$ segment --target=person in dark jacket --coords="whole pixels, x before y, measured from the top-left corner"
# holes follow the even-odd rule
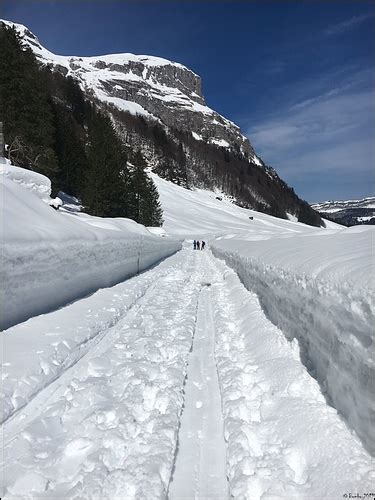
[[[200,250],[200,241],[198,240],[196,244],[197,244],[197,249]]]
[[[193,245],[194,250],[196,250],[197,246],[197,243],[195,239],[194,238]]]
[[[202,251],[205,247],[205,241],[202,240],[201,245],[201,249]]]

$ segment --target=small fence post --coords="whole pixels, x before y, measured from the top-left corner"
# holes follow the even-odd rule
[[[3,128],[3,124],[4,123],[0,122],[0,164],[4,164],[5,163],[4,150],[4,143]]]
[[[140,270],[140,261],[142,248],[143,242],[143,234],[140,238],[138,250],[138,254],[137,269],[137,274],[139,274]]]

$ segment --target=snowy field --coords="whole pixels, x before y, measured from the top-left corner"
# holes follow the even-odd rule
[[[238,208],[220,194],[203,190],[189,191],[155,177],[164,210],[165,230],[152,233],[127,219],[99,219],[75,212],[74,203],[61,212],[49,208],[49,183],[31,173],[12,171],[3,170],[4,213],[2,230],[11,246],[5,262],[14,262],[5,291],[16,298],[32,283],[50,283],[44,275],[63,277],[65,285],[52,279],[48,293],[69,302],[74,294],[65,284],[77,275],[83,283],[86,262],[108,265],[107,276],[116,276],[116,260],[125,254],[125,277],[179,249],[178,238],[205,238],[209,248],[204,251],[193,251],[191,241],[186,241],[183,249],[148,270],[115,285],[108,286],[53,311],[20,322],[2,333],[3,449],[0,497],[7,499],[35,498],[94,499],[200,499],[277,500],[341,499],[348,494],[373,492],[375,483],[373,452],[373,328],[373,292],[370,284],[372,227],[347,229],[332,223],[324,230]],[[13,310],[30,307],[31,294]],[[149,246],[144,258],[139,253],[139,241]],[[43,306],[47,295],[35,292]],[[106,259],[98,251],[110,249]],[[81,245],[81,253],[75,253],[75,245]],[[36,252],[40,265],[33,264]],[[44,312],[57,306],[49,303]],[[123,255],[119,249],[126,239]]]
[[[146,228],[128,219],[103,219],[73,212],[56,211],[49,207],[51,187],[49,179],[39,174],[20,168],[8,165],[0,165],[0,187],[2,194],[2,214],[0,230],[1,249],[2,253],[1,278],[3,292],[1,300],[0,328],[6,328],[37,314],[44,313],[103,287],[110,286],[145,269],[178,250],[182,246],[178,241],[153,236]]]

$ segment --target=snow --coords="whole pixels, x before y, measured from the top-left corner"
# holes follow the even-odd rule
[[[259,159],[256,154],[253,154],[252,156],[252,160],[256,165],[261,166],[263,165],[261,161]]]
[[[300,344],[303,362],[317,379],[329,403],[334,405],[350,427],[356,431],[367,447],[373,452],[374,434],[371,414],[375,410],[372,396],[374,379],[374,363],[371,349],[374,341],[373,321],[374,313],[374,298],[371,263],[374,228],[361,226],[347,228],[327,221],[327,229],[310,227],[297,222],[282,220],[250,210],[242,209],[227,200],[217,201],[214,192],[199,190],[187,190],[154,176],[164,211],[165,227],[169,234],[194,238],[204,238],[210,242],[216,256],[222,258],[239,273],[240,278],[249,289],[257,293],[268,318],[282,330],[288,339],[297,338]]]
[[[233,498],[257,500],[266,499],[284,499],[341,498],[349,492],[372,492],[375,476],[373,462],[362,446],[358,438],[350,432],[335,410],[327,405],[318,385],[301,363],[297,340],[289,342],[281,331],[266,319],[256,295],[247,291],[236,274],[223,263],[217,265],[218,283],[211,287],[215,308],[216,348],[217,364],[222,395],[225,435],[227,442],[227,473],[229,478],[230,492]]]
[[[210,140],[209,142],[214,144],[220,147],[229,148],[230,146],[230,145],[226,140],[222,139],[214,138],[210,138]]]
[[[274,238],[271,245],[268,241],[256,241],[224,240],[213,242],[212,247],[215,255],[222,258],[237,272],[245,286],[256,293],[269,319],[282,330],[288,339],[298,339],[302,360],[319,382],[328,400],[358,434],[367,448],[373,453],[375,435],[372,417],[375,411],[375,402],[373,398],[375,363],[373,357],[374,334],[373,323],[375,304],[371,270],[373,228],[369,227],[362,231],[355,227],[331,234],[318,233],[311,235],[302,235],[291,238]]]
[[[107,103],[112,104],[120,110],[125,111],[133,115],[139,115],[155,121],[160,121],[159,119],[150,113],[137,103],[127,100],[110,96],[108,96],[105,92],[98,88],[94,88],[95,94],[99,100]]]
[[[221,497],[241,498],[337,498],[349,491],[371,491],[374,478],[373,462],[359,440],[346,426],[336,411],[327,405],[318,385],[300,362],[298,341],[289,342],[281,331],[266,318],[256,296],[244,288],[235,273],[208,251],[193,251],[190,245],[147,272],[49,314],[35,317],[6,331],[3,391],[14,402],[23,397],[25,402],[2,427],[4,449],[2,498],[92,498],[111,499],[125,495],[129,498],[173,498],[182,466],[186,466],[185,489],[177,490],[189,498],[201,498],[198,493],[220,491]],[[191,453],[196,467],[184,459]],[[189,441],[186,424],[192,416]],[[38,391],[29,391],[39,383]]]
[[[30,495],[30,482],[40,496],[57,496],[65,498],[114,498],[126,494],[133,498],[163,498],[167,489],[174,459],[179,419],[183,402],[182,390],[194,329],[196,310],[200,287],[199,270],[191,251],[189,255],[175,255],[148,272],[45,316],[36,317],[7,331],[7,348],[5,354],[4,391],[12,396],[12,402],[24,397],[24,407],[4,425],[3,499]],[[109,321],[95,332],[103,314]],[[26,393],[39,381],[39,389],[35,394]],[[21,357],[20,349],[24,348],[27,355]],[[87,345],[91,333],[91,345]]]
[[[94,291],[101,287],[110,286],[150,266],[179,249],[181,245],[178,241],[154,236],[142,226],[128,219],[104,219],[66,210],[53,210],[49,205],[50,181],[42,175],[7,164],[1,167],[0,181],[2,194],[2,215],[0,233],[2,252],[1,278],[3,283],[2,310],[0,326],[6,328],[30,317],[53,309]]]
[[[375,479],[373,462],[367,450],[373,442],[370,425],[373,359],[371,355],[373,303],[369,265],[371,228],[362,226],[346,229],[334,224],[328,229],[316,228],[239,208],[225,198],[217,201],[215,192],[201,190],[190,191],[153,176],[159,190],[166,221],[163,229],[172,237],[204,237],[220,261],[208,250],[193,251],[190,244],[148,271],[55,310],[9,328],[3,334],[3,437],[4,449],[2,498],[116,498],[126,493],[129,498],[204,497],[209,493],[239,499],[342,497],[347,491],[371,491]],[[17,263],[10,268],[13,274],[6,286],[7,294],[18,296],[22,279],[29,284],[45,278],[32,259],[50,260],[55,268],[48,281],[50,296],[61,296],[67,286],[56,286],[56,277],[82,281],[82,270],[101,247],[104,255],[95,264],[120,261],[119,243],[129,257],[132,242],[145,241],[159,252],[174,251],[179,244],[169,237],[152,236],[148,230],[125,219],[100,219],[80,212],[79,202],[60,193],[64,206],[56,212],[29,190],[2,175],[5,196],[3,226]],[[59,260],[45,252],[53,248],[63,263],[59,273]],[[42,180],[25,183],[35,186]]]
[[[221,397],[215,358],[215,334],[213,320],[212,303],[210,295],[210,281],[204,283],[199,299],[195,330],[192,349],[189,360],[186,383],[184,389],[184,404],[177,447],[177,457],[168,494],[169,500],[177,500],[183,498],[228,498],[228,486],[226,478],[226,447],[224,439],[223,420],[221,413]]]
[[[50,203],[51,185],[51,181],[45,176],[33,171],[11,165],[7,159],[5,164],[0,164],[0,176],[8,179],[31,192],[47,203]]]
[[[298,217],[292,214],[287,212],[287,216],[289,220],[294,222],[298,222]]]
[[[179,237],[206,237],[210,240],[214,237],[227,238],[240,234],[240,239],[267,239],[279,235],[287,236],[302,233],[309,234],[313,232],[325,234],[325,230],[290,221],[280,219],[252,210],[240,208],[224,196],[221,201],[216,199],[218,192],[200,189],[189,190],[171,183],[152,173],[151,175],[158,188],[160,199],[164,212],[164,227],[167,233]],[[336,229],[343,227],[335,224]],[[253,216],[253,220],[248,219]]]
[[[204,140],[204,138],[200,135],[193,131],[192,132],[192,137],[193,135],[194,139],[199,140]]]
[[[78,200],[59,192],[63,205],[58,211],[50,208],[50,181],[42,175],[7,165],[1,168],[2,212],[1,220],[3,303],[2,317],[12,326],[1,333],[2,383],[2,418],[1,497],[8,500],[22,498],[107,499],[126,498],[233,498],[241,500],[341,498],[352,492],[371,492],[375,481],[374,450],[374,298],[371,263],[374,227],[361,225],[347,228],[328,222],[326,230],[236,207],[228,198],[216,199],[218,191],[188,190],[153,175],[164,211],[164,228],[146,228],[126,219],[105,219],[84,214]],[[205,251],[192,250],[192,238],[206,239]],[[189,239],[178,253],[182,238]],[[152,265],[150,270],[128,277]]]

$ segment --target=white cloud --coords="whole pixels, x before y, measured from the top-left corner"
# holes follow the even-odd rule
[[[332,145],[346,142],[350,136],[357,136],[362,128],[368,128],[371,121],[374,104],[372,91],[365,90],[343,94],[331,91],[321,95],[292,105],[288,108],[269,120],[254,126],[248,130],[248,135],[253,145],[267,161],[267,157],[275,158],[286,154],[291,155],[295,149],[316,150],[323,149],[325,145]]]
[[[327,36],[338,35],[369,19],[375,16],[375,12],[370,12],[362,15],[354,16],[347,20],[332,26],[328,27],[323,33]]]
[[[322,199],[328,196],[332,198],[358,195],[368,195],[372,185],[373,166],[375,162],[375,144],[374,140],[375,124],[375,95],[373,90],[368,89],[368,73],[365,79],[365,72],[342,80],[335,86],[327,87],[316,96],[316,82],[311,82],[310,89],[306,82],[306,91],[304,97],[280,108],[265,120],[250,127],[247,134],[256,151],[266,163],[272,165],[289,184],[298,187],[298,192],[307,199]]]

